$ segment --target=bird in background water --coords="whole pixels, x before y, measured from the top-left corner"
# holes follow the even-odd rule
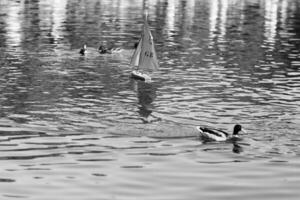
[[[87,47],[85,43],[82,48],[81,48],[79,52],[81,55],[85,55],[86,51],[87,53]]]
[[[99,53],[102,54],[111,54],[112,53],[112,49],[110,49],[104,46],[105,45],[100,45],[98,49]]]

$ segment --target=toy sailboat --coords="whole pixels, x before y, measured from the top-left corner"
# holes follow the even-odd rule
[[[146,82],[151,81],[151,76],[145,73],[146,72],[158,70],[158,66],[159,67],[157,58],[154,46],[153,38],[151,33],[147,22],[147,17],[144,22],[144,24],[142,34],[137,47],[135,50],[131,59],[130,65],[134,67],[135,68],[131,73],[131,77],[137,79],[141,80],[146,81]]]

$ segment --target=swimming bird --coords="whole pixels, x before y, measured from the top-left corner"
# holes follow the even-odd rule
[[[81,55],[85,55],[85,54],[87,50],[86,44],[84,44],[82,48],[81,48],[79,52]]]
[[[109,49],[106,47],[102,45],[100,45],[98,49],[99,53],[102,54],[111,54],[112,53],[111,49]]]
[[[239,133],[242,132],[246,133],[246,131],[242,129],[242,126],[238,124],[234,126],[233,130],[233,134],[231,135],[228,133],[219,129],[204,127],[197,126],[196,128],[199,132],[202,139],[210,141],[224,141],[232,139],[236,139],[239,138]]]
[[[102,54],[108,54],[117,53],[121,51],[121,48],[108,48],[103,45],[100,45],[98,49],[99,53]]]

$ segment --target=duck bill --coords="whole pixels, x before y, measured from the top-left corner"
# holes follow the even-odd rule
[[[240,133],[241,132],[245,134],[248,133],[244,130],[246,129],[241,129]]]

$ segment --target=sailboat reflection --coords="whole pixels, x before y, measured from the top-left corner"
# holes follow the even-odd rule
[[[156,96],[156,91],[157,89],[153,84],[141,81],[133,80],[133,87],[136,92],[137,92],[138,102],[138,112],[140,116],[143,123],[149,123],[159,121],[161,120],[161,118],[154,116],[153,113],[154,107],[153,102],[155,99],[157,95]]]

